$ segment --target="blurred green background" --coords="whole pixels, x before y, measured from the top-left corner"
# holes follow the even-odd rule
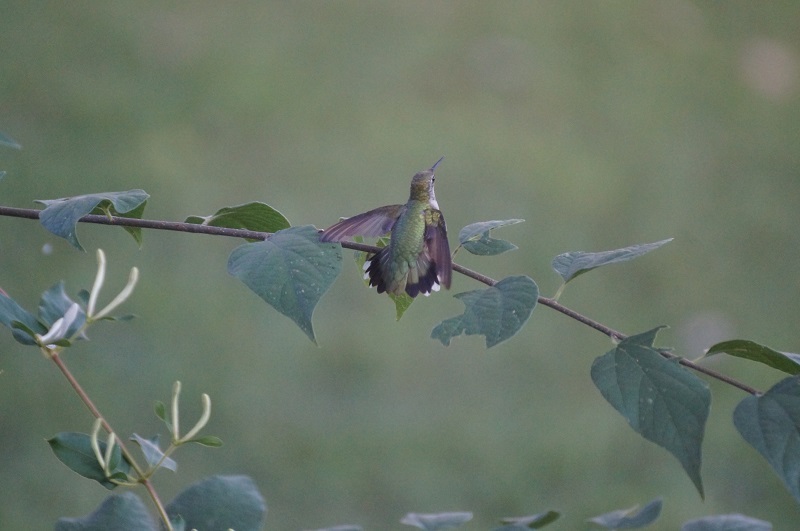
[[[675,242],[638,261],[593,272],[570,285],[561,302],[629,334],[669,323],[659,340],[692,359],[717,340],[743,337],[787,351],[800,351],[800,237],[797,230],[800,201],[800,10],[795,2],[693,2],[672,0],[633,2],[180,2],[5,2],[0,20],[0,129],[24,145],[23,151],[0,150],[1,204],[31,208],[35,199],[142,188],[152,195],[144,217],[171,221],[254,200],[268,202],[295,223],[326,227],[341,217],[406,199],[410,176],[446,155],[437,173],[437,194],[454,242],[459,228],[477,220],[526,218],[497,234],[520,245],[519,251],[488,259],[458,253],[458,261],[496,278],[527,273],[551,296],[559,284],[549,265],[553,255],[570,250],[602,250],[674,237]],[[475,519],[466,529],[487,529],[501,518],[555,509],[566,514],[552,529],[582,529],[586,517],[665,496],[665,508],[656,529],[676,529],[685,519],[736,511],[771,521],[777,529],[795,529],[800,511],[766,463],[738,437],[730,417],[743,393],[711,381],[714,400],[704,447],[705,502],[672,456],[633,433],[590,383],[590,362],[611,347],[606,338],[541,306],[518,336],[486,352],[481,337],[458,337],[448,349],[428,337],[433,326],[464,308],[451,294],[482,287],[457,274],[451,291],[418,301],[398,324],[388,299],[364,288],[347,250],[343,273],[314,313],[319,346],[225,272],[227,255],[240,241],[208,236],[146,231],[142,250],[120,229],[82,225],[78,233],[89,253],[79,253],[31,221],[3,217],[0,221],[0,286],[30,309],[42,291],[62,278],[72,294],[92,283],[98,246],[110,258],[106,301],[120,289],[132,265],[142,269],[139,287],[124,309],[140,316],[130,323],[98,325],[65,359],[120,433],[150,435],[162,429],[151,410],[154,400],[167,401],[173,380],[184,382],[185,426],[199,411],[200,393],[211,394],[214,410],[207,432],[224,438],[223,448],[180,450],[178,475],[163,471],[155,480],[165,500],[207,474],[249,474],[256,480],[269,506],[266,528],[291,530],[355,523],[367,529],[398,529],[405,512],[474,511]],[[0,483],[0,529],[48,529],[58,517],[88,514],[108,492],[59,465],[43,440],[60,431],[89,431],[92,421],[54,366],[4,333],[0,339]],[[764,390],[780,377],[777,372],[722,358],[704,362]]]

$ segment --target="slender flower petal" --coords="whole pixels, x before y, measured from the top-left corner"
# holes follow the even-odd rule
[[[178,408],[179,397],[181,390],[181,381],[174,381],[171,408],[172,424],[173,428],[172,433],[173,437],[173,441],[178,441],[180,437],[179,432],[179,406]]]
[[[184,437],[180,439],[182,443],[190,440],[209,422],[211,411],[211,403],[209,395],[203,393],[201,397],[202,407],[202,413],[200,418],[196,424]]]
[[[66,329],[63,325],[64,321],[63,316],[54,322],[51,327],[49,331],[44,335],[35,334],[40,345],[46,345],[61,338]]]
[[[98,269],[96,277],[90,293],[89,300],[87,306],[87,317],[93,317],[97,299],[104,282],[106,270],[106,260],[105,255],[101,248],[97,250]]]
[[[110,475],[110,464],[113,453],[114,446],[116,443],[116,435],[112,432],[109,436],[107,442],[107,446],[105,455],[102,464],[103,468],[107,475]]]
[[[100,450],[99,443],[98,439],[100,430],[102,425],[102,421],[98,418],[94,423],[90,439],[91,446],[98,462],[105,470],[104,460],[103,456]]]
[[[56,320],[52,325],[49,331],[43,335],[35,335],[40,345],[49,345],[59,340],[64,339],[69,329],[75,321],[81,309],[77,303],[73,303],[67,311],[64,316]]]
[[[127,300],[133,291],[138,280],[139,273],[138,268],[134,267],[131,270],[128,281],[122,291],[104,308],[91,318],[94,320],[98,320],[106,316],[126,300]]]

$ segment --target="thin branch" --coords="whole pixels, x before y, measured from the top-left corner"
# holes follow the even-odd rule
[[[267,233],[242,229],[233,229],[229,228],[187,223],[119,217],[100,215],[87,215],[80,218],[79,222],[98,224],[152,229],[205,234],[252,239],[265,239]],[[25,209],[0,206],[0,216],[17,217],[31,219],[38,219],[41,211],[34,209]]]
[[[262,240],[270,234],[262,232],[186,223],[118,217],[112,217],[101,215],[88,215],[81,218],[80,222],[100,224],[154,229]],[[538,303],[544,305],[596,330],[613,339],[622,340],[628,336],[570,309],[551,299],[539,295]],[[758,390],[723,374],[695,363],[665,350],[659,350],[662,356],[672,359],[677,358],[680,364],[691,369],[728,384],[753,395],[762,394]],[[6,216],[33,219],[38,219],[40,210],[0,206],[0,216]],[[458,264],[454,263],[453,270],[491,287],[498,282],[494,279]],[[363,252],[374,253],[378,251],[379,247],[353,242],[341,242],[342,247]]]
[[[170,529],[172,528],[168,515],[154,487],[149,479],[139,466],[133,455],[129,451],[123,442],[122,438],[117,436],[115,444],[120,447],[121,452],[139,477],[138,482],[142,484],[148,492],[159,514],[166,526]],[[76,392],[81,400],[86,406],[94,417],[100,420],[103,427],[109,434],[114,432],[110,425],[74,376],[61,358],[57,352],[48,357],[56,364],[56,365]]]
[[[572,310],[551,299],[539,296],[538,302],[574,319],[603,333],[612,339],[625,340],[628,336],[604,325]],[[701,373],[724,382],[742,390],[750,394],[757,395],[762,393],[754,388],[716,371],[697,364],[689,360],[662,349],[656,349],[661,355],[669,359],[677,359],[680,364]]]

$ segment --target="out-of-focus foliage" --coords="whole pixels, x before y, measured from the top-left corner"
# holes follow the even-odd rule
[[[480,220],[524,218],[511,237],[520,250],[488,259],[459,252],[456,259],[495,278],[527,274],[550,296],[561,281],[549,268],[553,256],[575,249],[599,250],[675,236],[674,242],[646,259],[596,272],[567,288],[560,301],[627,333],[670,323],[658,338],[692,359],[719,341],[745,336],[783,351],[797,352],[800,281],[792,265],[800,262],[797,125],[800,121],[800,40],[796,5],[740,2],[535,3],[439,2],[315,2],[163,5],[159,3],[34,3],[11,0],[0,18],[0,129],[24,149],[0,151],[1,204],[30,207],[34,200],[140,188],[150,194],[145,217],[174,220],[254,200],[270,204],[298,225],[328,226],[344,215],[406,200],[408,178],[443,153],[448,157],[437,173],[437,197],[455,241],[458,228]],[[636,435],[590,383],[590,361],[610,348],[604,338],[542,307],[519,334],[486,352],[483,337],[461,337],[446,348],[429,336],[433,325],[464,307],[448,295],[484,287],[455,274],[452,288],[415,303],[398,323],[391,301],[363,287],[358,268],[349,263],[315,312],[316,348],[297,328],[226,273],[226,258],[239,242],[208,236],[146,232],[142,251],[116,228],[81,225],[81,242],[89,251],[103,246],[121,272],[138,265],[142,279],[128,309],[142,317],[124,326],[104,327],[68,354],[71,366],[121,433],[157,431],[151,403],[176,378],[216,398],[210,429],[227,443],[213,454],[185,452],[179,479],[166,474],[155,479],[168,500],[189,482],[215,474],[249,474],[270,505],[268,527],[278,529],[323,528],[345,521],[380,530],[409,512],[471,511],[474,529],[489,528],[502,516],[558,507],[565,528],[580,528],[585,518],[660,495],[665,499],[658,525],[671,529],[696,516],[740,512],[791,529],[800,512],[768,464],[738,436],[730,418],[743,393],[715,383],[703,454],[704,504],[672,456]],[[87,415],[52,366],[8,337],[0,338],[0,443],[0,481],[12,486],[0,500],[0,528],[49,528],[60,516],[89,514],[107,494],[101,486],[55,470],[45,439],[56,432],[87,430]],[[95,261],[29,220],[0,218],[0,287],[29,309],[44,289],[63,278],[70,296],[90,282]],[[771,368],[716,355],[706,362],[766,391],[780,375]]]

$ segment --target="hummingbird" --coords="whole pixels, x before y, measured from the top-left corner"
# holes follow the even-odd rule
[[[445,157],[441,157],[430,169],[417,172],[411,180],[409,200],[404,204],[383,206],[345,219],[324,230],[319,240],[326,242],[340,242],[347,237],[358,236],[379,237],[391,232],[389,244],[368,257],[364,265],[365,279],[369,279],[369,286],[376,286],[378,294],[386,292],[397,295],[405,293],[414,298],[420,293],[427,296],[432,291],[438,291],[441,284],[449,289],[452,275],[452,264],[444,217],[438,206],[434,193],[435,169]]]

